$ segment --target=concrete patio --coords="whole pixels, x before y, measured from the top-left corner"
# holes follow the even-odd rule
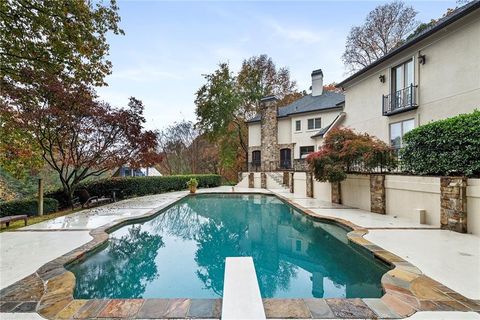
[[[271,189],[273,190],[235,187],[234,192],[248,192],[273,193],[289,199],[299,205],[309,209],[320,216],[345,219],[370,231],[364,238],[401,257],[419,268],[424,274],[469,298],[480,300],[480,237],[440,230],[403,219],[377,214],[298,196],[283,189]],[[0,289],[4,288],[18,280],[27,276],[49,261],[78,247],[91,239],[89,231],[116,220],[142,215],[156,208],[185,196],[188,192],[182,191],[129,199],[97,208],[85,210],[66,216],[26,227],[14,232],[7,232],[0,234],[0,270],[2,275],[0,281]],[[479,313],[419,312],[410,318],[414,319],[480,319]],[[0,313],[0,319],[32,319],[33,314],[16,314]],[[232,187],[220,187],[209,189],[200,189],[198,193],[223,192],[232,192]]]

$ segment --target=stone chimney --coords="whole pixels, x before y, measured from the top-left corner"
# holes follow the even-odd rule
[[[261,162],[262,170],[267,170],[278,162],[279,158],[277,137],[278,133],[278,122],[277,117],[278,113],[277,98],[274,96],[267,96],[260,100],[261,116]]]
[[[316,70],[312,71],[311,75],[312,79],[312,96],[318,96],[322,94],[323,92],[323,73],[321,69]]]

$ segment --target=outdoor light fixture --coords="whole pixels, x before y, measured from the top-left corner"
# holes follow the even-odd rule
[[[380,74],[379,79],[381,83],[385,83],[385,75],[381,75]]]
[[[424,65],[426,61],[426,56],[423,54],[419,53],[418,55],[418,59],[419,63],[420,64]]]

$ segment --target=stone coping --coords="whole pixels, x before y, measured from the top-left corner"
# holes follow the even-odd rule
[[[110,233],[126,225],[146,221],[153,218],[186,196],[192,196],[187,194],[173,199],[154,209],[140,216],[121,219],[90,231],[93,240],[43,265],[36,272],[0,291],[0,312],[37,312],[42,316],[49,319],[101,319],[110,318],[121,319],[190,318],[219,318],[221,314],[221,299],[96,299],[86,300],[73,298],[75,276],[64,267],[78,261],[106,245]],[[297,204],[293,200],[266,190],[263,192],[245,193],[237,192],[233,194],[262,194],[272,195],[314,219],[336,224],[351,231],[347,235],[349,241],[365,249],[372,254],[372,258],[378,258],[393,267],[384,274],[381,281],[385,294],[379,299],[263,299],[266,318],[382,318],[386,319],[403,318],[409,316],[417,311],[480,311],[480,302],[469,299],[428,277],[410,263],[363,238],[369,231],[343,219],[318,215],[312,211]],[[202,192],[201,194],[232,194],[231,192]]]

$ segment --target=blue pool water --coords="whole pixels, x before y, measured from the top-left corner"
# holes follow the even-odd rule
[[[312,220],[275,197],[260,195],[211,195],[188,196],[147,222],[125,226],[112,233],[107,248],[68,268],[76,275],[75,298],[217,298],[222,296],[225,258],[231,256],[253,256],[262,298],[355,297],[380,297],[382,293],[380,282],[381,276],[388,270],[386,266],[374,260],[371,255],[349,244],[346,237],[347,231],[335,225]]]

